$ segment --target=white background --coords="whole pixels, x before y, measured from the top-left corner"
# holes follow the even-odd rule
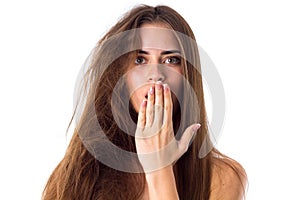
[[[216,65],[222,79],[226,96],[226,118],[219,145],[221,151],[239,161],[247,171],[249,178],[249,188],[247,194],[248,200],[273,199],[299,199],[300,166],[299,161],[299,143],[296,135],[300,133],[299,128],[300,99],[299,92],[299,72],[300,64],[299,57],[300,37],[299,22],[300,16],[299,7],[296,0],[274,1],[263,0],[241,1],[235,0],[221,1],[201,1],[197,4],[191,1],[177,1],[152,1],[151,5],[162,3],[173,7],[188,21],[195,33],[198,43],[208,54]],[[67,146],[69,136],[66,136],[66,131],[73,109],[73,90],[78,71],[91,50],[108,28],[115,23],[124,12],[141,1],[105,1],[105,5],[99,1],[22,1],[13,0],[0,3],[0,102],[0,156],[1,160],[0,171],[0,199],[40,199],[43,188],[51,172],[61,159]]]

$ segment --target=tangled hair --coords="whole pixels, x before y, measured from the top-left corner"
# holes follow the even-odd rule
[[[107,147],[104,138],[99,136],[99,132],[103,133],[111,143],[128,152],[136,152],[134,136],[126,133],[134,133],[136,127],[129,123],[120,108],[128,110],[132,121],[137,121],[137,114],[130,103],[124,101],[121,96],[128,95],[127,89],[123,87],[124,94],[118,94],[118,98],[112,104],[112,97],[118,82],[126,72],[129,60],[133,59],[136,54],[134,45],[139,42],[137,34],[126,34],[120,37],[114,37],[121,33],[139,28],[146,23],[155,23],[164,24],[170,29],[187,36],[192,40],[184,40],[178,33],[177,38],[185,55],[184,64],[184,77],[195,93],[196,99],[192,98],[188,92],[184,96],[180,111],[173,114],[173,121],[176,138],[180,139],[184,129],[192,123],[199,122],[201,126],[192,144],[188,150],[173,166],[179,198],[183,200],[200,199],[206,200],[210,197],[212,174],[212,166],[215,159],[228,158],[216,150],[209,141],[207,117],[205,107],[199,55],[197,45],[190,41],[195,40],[195,36],[186,21],[174,10],[166,6],[151,7],[144,4],[134,8],[115,24],[98,43],[92,53],[88,68],[84,74],[81,91],[78,97],[78,103],[72,118],[71,122],[77,119],[73,136],[63,158],[50,176],[43,193],[43,200],[90,199],[104,200],[129,199],[141,199],[146,185],[145,174],[141,172],[134,173],[118,170],[108,166],[100,161],[99,154],[104,155],[103,146]],[[133,157],[127,164],[132,164],[132,168],[138,171],[141,167],[137,159]],[[204,143],[208,153],[203,157],[198,159],[198,152]],[[199,113],[191,112],[190,108],[199,108]],[[236,171],[237,175],[241,176],[239,170],[225,161]],[[116,155],[110,159],[119,159]],[[120,129],[119,124],[126,128]]]

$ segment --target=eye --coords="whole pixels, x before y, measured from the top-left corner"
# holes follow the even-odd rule
[[[145,58],[141,56],[137,57],[135,60],[135,64],[138,65],[145,64],[146,62]]]
[[[169,57],[165,59],[164,63],[168,64],[177,65],[181,64],[181,59],[177,57]]]

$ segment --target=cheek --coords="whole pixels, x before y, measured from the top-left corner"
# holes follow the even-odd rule
[[[131,71],[129,71],[126,75],[126,85],[128,90],[130,94],[134,91],[140,87],[141,87],[142,81],[143,83],[141,76],[142,78],[141,74],[133,70]]]
[[[176,70],[171,70],[173,71],[169,73],[168,79],[168,83],[171,89],[172,93],[172,99],[175,113],[176,112],[177,112],[180,106],[180,102],[182,102],[183,98],[183,82],[184,78],[181,68],[180,68]]]
[[[142,91],[141,89],[145,82],[143,78],[143,74],[140,73],[136,71],[131,71],[126,74],[126,86],[130,96],[130,100],[134,107],[137,112],[139,110],[139,106],[143,99],[142,96]]]
[[[168,84],[169,84],[172,91],[176,96],[181,95],[181,94],[183,87],[183,75],[182,68],[179,68],[175,70],[170,70],[168,74]]]
[[[170,87],[172,92],[172,97],[173,101],[175,100],[180,102],[182,100],[183,96],[183,87],[182,83],[183,85],[182,81],[176,81],[178,82],[174,82],[170,83]]]

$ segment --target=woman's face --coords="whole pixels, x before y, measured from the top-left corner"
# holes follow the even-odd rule
[[[141,47],[138,51],[138,55],[130,65],[126,75],[126,81],[128,89],[130,93],[130,100],[137,113],[142,102],[147,96],[150,87],[154,85],[155,82],[160,81],[164,84],[168,84],[172,92],[173,105],[175,113],[178,108],[178,101],[175,97],[179,98],[181,96],[182,88],[182,79],[183,69],[181,61],[181,53],[179,45],[173,32],[165,26],[161,24],[143,24],[140,30]]]

